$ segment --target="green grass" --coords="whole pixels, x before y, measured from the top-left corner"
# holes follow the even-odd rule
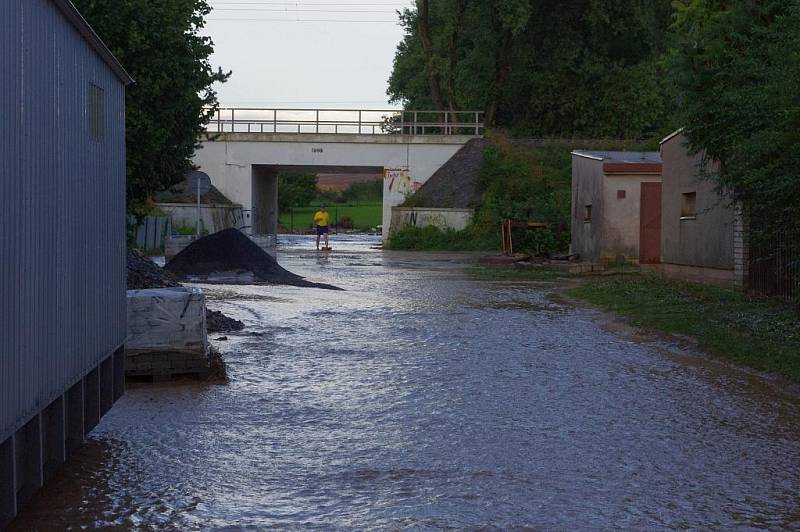
[[[382,224],[382,203],[367,202],[343,205],[330,204],[326,206],[331,218],[331,223],[335,223],[337,215],[340,220],[344,217],[349,217],[353,220],[354,228],[363,231],[368,231]],[[279,223],[286,228],[291,228],[293,219],[293,226],[295,231],[310,230],[313,226],[313,216],[319,210],[319,206],[293,207],[293,214],[288,212],[280,214]]]
[[[731,359],[736,362],[757,369],[778,373],[796,382],[800,382],[800,314],[788,307],[772,301],[752,301],[739,292],[700,285],[666,281],[655,276],[618,276],[613,278],[593,280],[567,291],[568,295],[591,303],[629,318],[634,325],[653,328],[669,333],[694,337],[702,350]]]

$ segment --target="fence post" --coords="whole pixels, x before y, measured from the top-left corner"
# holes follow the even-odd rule
[[[358,134],[361,134],[362,124],[362,112],[360,109],[358,112]]]
[[[231,131],[232,133],[235,132],[235,109],[231,108]]]
[[[316,110],[316,133],[319,133],[319,110]]]
[[[276,133],[277,133],[277,109],[273,109],[273,132]]]

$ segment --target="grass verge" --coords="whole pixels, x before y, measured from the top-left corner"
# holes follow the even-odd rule
[[[626,317],[635,325],[657,329],[669,333],[691,336],[697,340],[701,349],[756,369],[778,373],[795,382],[800,382],[800,315],[792,309],[778,303],[769,301],[752,301],[740,292],[699,285],[668,281],[652,276],[642,275],[597,279],[567,290],[567,295],[583,300]]]

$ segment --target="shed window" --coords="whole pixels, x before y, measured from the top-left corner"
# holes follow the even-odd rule
[[[625,199],[626,197],[626,190],[617,190],[617,198],[620,199]]]
[[[682,198],[681,219],[691,219],[696,217],[696,192],[682,193]]]
[[[104,103],[104,90],[95,84],[89,83],[87,110],[89,133],[91,139],[97,142],[101,142],[104,137],[105,114]]]
[[[584,218],[584,222],[591,222],[592,216],[592,205],[586,205],[585,208]]]

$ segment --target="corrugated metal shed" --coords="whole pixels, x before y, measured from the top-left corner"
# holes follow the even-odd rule
[[[67,2],[51,0],[13,0],[0,3],[0,114],[3,134],[0,143],[0,358],[0,441],[86,374],[123,342],[126,334],[125,272],[125,179],[124,84],[131,80],[92,44],[77,22],[66,17]],[[89,105],[92,84],[103,92],[94,110]],[[91,120],[100,120],[102,135],[93,139],[90,129]]]

